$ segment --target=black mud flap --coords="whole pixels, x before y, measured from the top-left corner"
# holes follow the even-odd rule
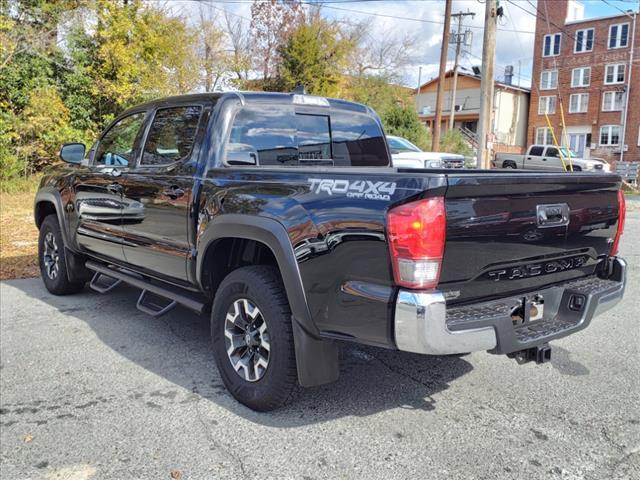
[[[292,320],[298,378],[299,383],[303,387],[310,387],[317,386],[333,382],[337,380],[339,376],[339,363],[338,348],[335,341],[326,339],[318,339],[313,337],[304,330],[295,319]]]

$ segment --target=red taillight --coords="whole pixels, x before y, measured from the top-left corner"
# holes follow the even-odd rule
[[[395,207],[388,212],[387,219],[387,228],[390,251],[395,281],[398,285],[410,288],[422,289],[433,288],[438,284],[445,243],[446,229],[446,223],[444,197],[435,197],[416,201]]]
[[[622,190],[618,190],[618,200],[619,214],[618,225],[615,237],[612,245],[611,252],[611,256],[616,256],[618,253],[620,239],[623,234],[626,214],[626,206],[624,194]]]

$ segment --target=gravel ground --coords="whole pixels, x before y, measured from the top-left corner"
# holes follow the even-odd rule
[[[123,287],[105,297],[89,291],[71,297],[54,297],[46,292],[39,279],[5,281],[0,285],[0,477],[4,479],[212,479],[216,478],[305,479],[402,479],[419,477],[433,479],[640,479],[640,329],[637,298],[640,293],[640,209],[630,208],[622,250],[630,264],[629,283],[625,301],[598,319],[585,331],[553,343],[553,361],[549,364],[520,366],[505,357],[478,353],[462,357],[427,357],[352,345],[343,346],[341,379],[334,384],[308,390],[291,407],[269,414],[257,414],[236,403],[225,391],[210,353],[207,320],[178,309],[166,319],[154,319],[135,310],[136,291]]]

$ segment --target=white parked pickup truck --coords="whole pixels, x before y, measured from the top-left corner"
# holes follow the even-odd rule
[[[585,171],[610,172],[610,165],[603,160],[599,159],[587,159],[579,158],[577,154],[573,151],[564,147],[558,147],[551,145],[533,145],[528,148],[526,155],[522,155],[502,153],[497,153],[495,157],[495,163],[496,167],[501,168],[522,169],[552,171],[570,171],[569,159],[574,171]],[[564,159],[564,166],[561,157],[561,152]]]
[[[386,136],[392,158],[393,167],[414,168],[434,168],[438,169],[445,168],[464,168],[464,164],[465,160],[463,155],[443,152],[425,152],[405,138],[388,135]]]

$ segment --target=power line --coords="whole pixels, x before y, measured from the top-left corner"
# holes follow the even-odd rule
[[[416,18],[399,16],[379,13],[369,12],[361,10],[356,10],[333,6],[328,6],[323,4],[310,1],[300,1],[304,4],[335,10],[378,17],[389,18],[401,20],[440,25],[444,25],[444,21],[429,20]],[[531,34],[535,34],[535,31],[504,29],[498,29],[501,31],[516,33]],[[483,27],[477,26],[471,26],[468,28],[473,28],[479,30],[483,30]],[[342,4],[346,2],[338,2]]]

